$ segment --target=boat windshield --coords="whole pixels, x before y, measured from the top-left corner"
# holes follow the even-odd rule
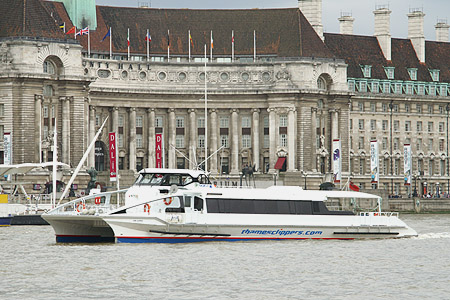
[[[137,179],[134,185],[138,185],[161,186],[172,186],[170,185],[184,186],[189,184],[193,182],[199,182],[198,178],[195,178],[188,174],[175,174],[153,173],[142,173]]]

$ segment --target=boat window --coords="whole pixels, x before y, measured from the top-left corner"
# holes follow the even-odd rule
[[[203,210],[203,199],[199,197],[195,196],[194,199],[194,210],[200,211]]]
[[[203,174],[201,174],[200,176],[199,174],[198,180],[200,184],[209,184],[210,182],[207,176]]]
[[[176,196],[178,197],[174,197],[175,204],[177,198],[179,203],[180,203],[180,207],[166,207],[165,211],[167,212],[178,213],[184,213],[185,211],[185,207],[183,203],[183,197],[181,196]]]
[[[193,183],[193,178],[189,175],[182,175],[182,179],[183,185],[187,185],[191,183],[192,181]]]
[[[185,207],[191,207],[191,196],[185,196]]]

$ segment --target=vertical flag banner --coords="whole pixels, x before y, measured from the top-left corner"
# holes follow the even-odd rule
[[[168,55],[168,61],[170,58],[170,31],[169,29],[167,33],[167,37],[168,47],[167,45],[168,53],[167,51]]]
[[[11,133],[4,133],[4,164],[6,165],[10,165],[12,162],[11,142]]]
[[[163,162],[162,155],[163,157],[162,144],[162,133],[159,133],[155,134],[155,154],[156,168],[163,168]]]
[[[378,154],[379,156],[378,149],[378,144],[376,140],[374,140],[370,142],[370,157],[371,179],[371,183],[378,183],[379,179],[379,159]]]
[[[412,164],[411,145],[409,144],[405,144],[404,147],[404,185],[408,186],[411,185],[412,168]]]
[[[232,30],[232,61],[234,61],[234,49],[235,41],[234,34],[234,30]]]
[[[149,46],[149,45],[151,41],[151,36],[149,32],[149,29],[147,29],[147,33],[145,39],[147,47],[147,61],[151,60],[149,58],[150,53]]]
[[[128,27],[127,34],[127,46],[128,54],[127,52],[128,56],[128,60],[130,60],[130,40],[129,29]]]
[[[116,181],[117,179],[117,156],[116,137],[116,133],[114,132],[110,132],[109,135],[109,148],[110,168],[110,181]]]
[[[188,40],[189,48],[189,61],[191,61],[191,45],[193,49],[194,44],[193,46],[193,40],[189,29],[188,33],[188,37],[189,41]]]
[[[333,146],[333,179],[334,183],[340,183],[341,181],[341,166],[342,162],[341,157],[341,143],[339,139],[334,139],[332,144]]]
[[[213,34],[211,30],[211,42],[210,40],[211,44],[210,53],[210,58],[212,62],[213,54],[214,45],[213,38]]]

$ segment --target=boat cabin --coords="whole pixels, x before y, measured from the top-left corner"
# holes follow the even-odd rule
[[[174,185],[179,186],[184,186],[188,185],[192,183],[207,184],[211,184],[207,175],[203,171],[199,171],[182,169],[156,169],[144,169],[139,172],[139,175],[134,184],[134,186],[170,186]]]

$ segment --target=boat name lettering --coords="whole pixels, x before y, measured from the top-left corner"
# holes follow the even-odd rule
[[[281,236],[294,235],[304,235],[308,236],[313,235],[322,235],[323,231],[294,231],[278,229],[279,230],[253,230],[245,229],[243,230],[242,230],[241,234],[246,234],[267,235],[277,235]]]

